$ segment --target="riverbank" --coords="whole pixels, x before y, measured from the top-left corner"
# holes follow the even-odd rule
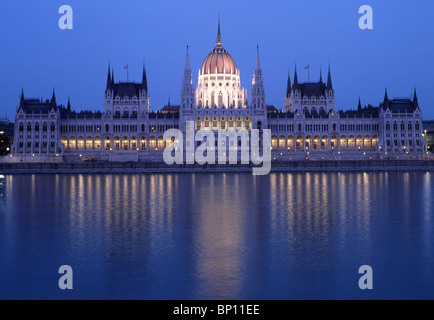
[[[250,165],[200,165],[196,164],[192,165],[167,165],[163,163],[151,162],[84,162],[80,163],[0,163],[0,174],[80,174],[84,173],[88,174],[123,173],[196,173],[251,172],[254,166]],[[271,172],[315,172],[340,171],[344,172],[351,171],[434,171],[434,160],[364,160],[360,161],[354,160],[342,160],[340,161],[273,161],[271,165]]]

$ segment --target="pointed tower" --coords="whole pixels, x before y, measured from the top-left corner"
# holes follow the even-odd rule
[[[51,104],[53,108],[56,108],[57,106],[55,92],[55,90],[53,86],[53,91],[51,100]]]
[[[322,75],[322,71],[320,68],[320,74],[319,83],[323,83]]]
[[[105,110],[108,110],[113,111],[112,109],[113,105],[114,85],[114,72],[112,67],[111,72],[110,71],[110,66],[111,68],[110,61],[108,65],[107,80],[106,87],[104,95],[104,106]]]
[[[329,91],[333,90],[331,76],[330,68],[330,64],[329,63],[328,69],[327,84],[327,91]]]
[[[262,128],[267,128],[267,112],[265,100],[265,91],[263,81],[262,70],[260,65],[259,50],[259,46],[257,46],[256,58],[256,62],[254,71],[253,75],[251,92],[250,111],[256,121],[249,127],[258,129],[258,122]]]
[[[186,60],[185,64],[183,80],[181,92],[181,107],[182,111],[188,110],[192,111],[195,105],[195,97],[193,85],[192,74],[190,65],[189,54],[189,49],[187,44]],[[219,26],[219,30],[220,32],[220,28]]]
[[[291,87],[290,72],[288,68],[288,71],[287,86],[286,97],[289,97],[291,94]]]
[[[51,108],[55,110],[57,110],[57,103],[55,94],[55,90],[53,86],[53,91],[51,101]]]
[[[20,96],[20,100],[19,104],[17,108],[19,111],[19,109],[23,109],[24,107],[24,91],[22,86],[22,91]]]
[[[147,74],[145,64],[143,61],[142,74],[142,80],[140,85],[139,86],[139,114],[142,116],[147,116],[150,110],[150,96],[148,91]]]
[[[292,94],[292,87],[291,85],[290,72],[288,68],[287,88],[284,101],[284,107],[286,112],[290,111],[291,108],[290,107],[292,100],[291,96]]]
[[[330,67],[330,63],[328,66],[327,84],[326,93],[325,91],[326,101],[326,111],[328,112],[333,111],[331,112],[335,111],[335,93],[332,84],[331,74]]]
[[[357,110],[360,111],[362,110],[361,101],[360,97],[359,95],[358,106]]]
[[[143,91],[144,89],[147,93],[148,91],[147,78],[145,64],[143,63],[142,80],[141,87]]]
[[[389,107],[389,101],[388,97],[387,86],[385,89],[385,93],[383,103],[383,107],[384,109],[388,109]]]
[[[107,79],[106,90],[110,90],[111,88],[112,81],[110,71],[110,61],[108,67]]]
[[[67,111],[71,111],[70,97],[68,97],[67,107]]]
[[[219,14],[218,21],[218,31],[216,41],[216,47],[222,47],[222,39],[220,29],[220,16]]]
[[[298,77],[296,65],[295,63],[294,72],[294,76],[292,86],[291,85],[290,77],[289,74],[289,70],[288,73],[287,87],[284,104],[284,108],[285,112],[296,112],[299,106],[301,97],[301,87],[298,81]]]
[[[413,110],[415,110],[419,108],[417,96],[416,92],[416,88],[414,88],[413,103]]]
[[[298,79],[296,66],[295,64],[294,78],[294,82],[292,87],[293,91],[298,89]]]
[[[257,46],[256,64],[255,66],[252,83],[251,96],[251,107],[255,110],[265,110],[265,93],[262,76],[262,72],[260,64],[259,53],[259,46]]]

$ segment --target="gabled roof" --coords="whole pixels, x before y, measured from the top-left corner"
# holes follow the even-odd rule
[[[356,110],[348,110],[344,111],[342,110],[338,111],[340,118],[372,118],[378,118],[379,108],[377,107],[368,106],[368,107],[361,108]]]
[[[167,105],[163,107],[160,111],[160,113],[167,114],[178,113],[180,109],[180,106],[175,106]]]
[[[41,113],[44,114],[48,114],[53,108],[55,112],[57,109],[55,102],[51,103],[48,99],[44,102],[41,98],[41,100],[32,98],[28,99],[23,98],[20,100],[20,104],[19,108],[23,110],[26,113],[33,113],[37,114]]]
[[[380,104],[380,108],[381,108],[386,111],[387,107],[388,107],[392,113],[413,113],[415,110],[415,103],[410,99],[397,99],[389,100],[389,99]]]
[[[139,97],[140,91],[143,90],[143,86],[140,82],[140,84],[132,83],[116,83],[112,85],[113,93],[114,97],[118,96],[121,98],[127,97],[130,98],[135,97]]]

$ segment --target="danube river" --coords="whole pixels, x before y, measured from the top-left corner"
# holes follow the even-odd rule
[[[413,298],[434,299],[434,174],[427,172],[366,172],[330,173],[273,173],[266,176],[253,176],[249,173],[211,174],[19,175],[7,175],[0,192],[0,299],[61,299],[402,299]],[[73,290],[60,290],[58,268],[68,264],[73,270]],[[358,272],[361,265],[370,265],[373,271],[373,289],[360,290],[358,283],[361,276]]]

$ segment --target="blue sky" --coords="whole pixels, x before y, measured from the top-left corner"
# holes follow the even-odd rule
[[[13,118],[22,86],[27,97],[50,98],[54,85],[58,103],[66,104],[69,95],[73,110],[102,110],[108,62],[115,68],[115,81],[126,80],[125,64],[129,64],[129,79],[139,81],[141,77],[142,65],[145,60],[152,109],[164,107],[170,97],[172,104],[179,103],[187,43],[189,47],[193,78],[196,85],[198,71],[205,57],[215,44],[218,15],[220,11],[223,45],[234,58],[240,71],[242,84],[248,91],[249,96],[257,46],[259,44],[267,103],[282,109],[289,67],[292,78],[296,62],[300,81],[307,81],[307,72],[302,68],[309,63],[311,80],[318,80],[321,67],[324,80],[330,62],[337,109],[356,108],[359,95],[363,103],[377,105],[383,98],[386,85],[390,97],[411,97],[415,86],[425,119],[434,119],[434,27],[432,23],[434,12],[434,1],[349,0],[331,1],[316,0],[298,1],[241,1],[237,0],[203,1],[140,1],[126,0],[122,1],[100,0],[26,1],[16,0],[3,2],[0,14],[0,25],[2,32],[0,59],[1,116]],[[74,9],[73,30],[60,30],[58,26],[58,8],[65,3]],[[365,4],[372,5],[374,16],[374,30],[360,30],[358,8]]]

